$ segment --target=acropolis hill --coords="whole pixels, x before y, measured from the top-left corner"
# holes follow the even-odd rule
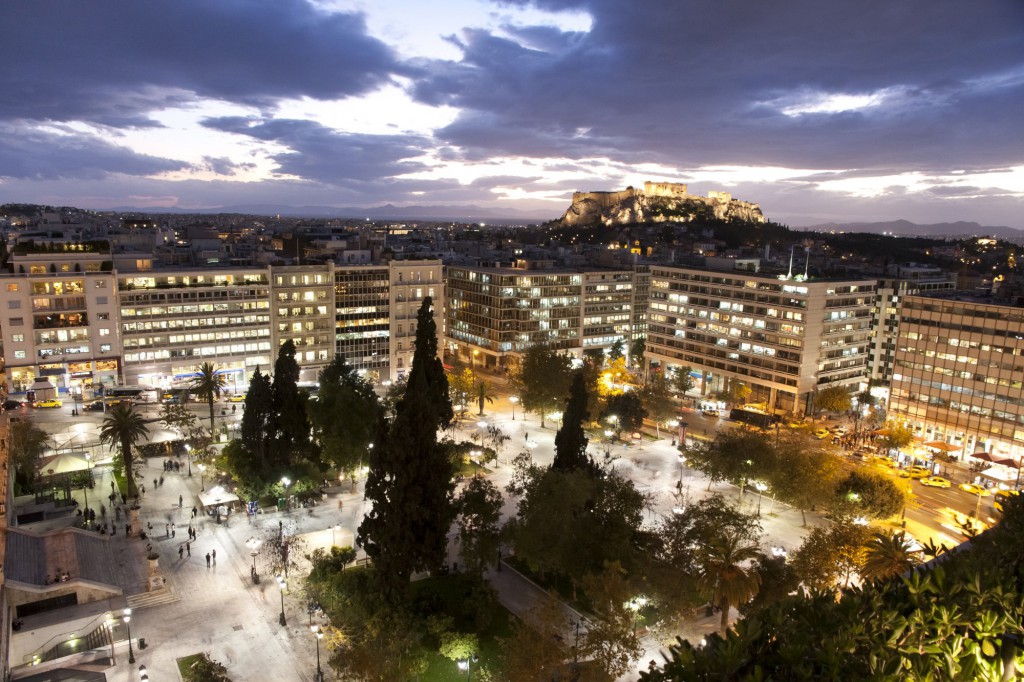
[[[606,192],[574,192],[572,204],[560,220],[566,226],[602,224],[612,226],[653,222],[688,222],[698,219],[736,220],[747,222],[767,222],[758,204],[733,199],[729,192],[710,191],[707,197],[688,194],[686,184],[653,182],[647,181],[642,191],[629,187],[622,191]]]

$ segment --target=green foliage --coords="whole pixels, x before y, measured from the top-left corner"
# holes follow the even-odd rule
[[[845,412],[850,410],[852,406],[851,394],[845,386],[831,386],[816,392],[814,396],[814,411],[841,412]]]
[[[921,551],[915,549],[909,539],[904,532],[893,533],[881,531],[877,531],[871,537],[865,549],[864,560],[860,570],[861,577],[866,580],[879,580],[892,578],[906,573],[921,563]]]
[[[415,571],[437,569],[444,565],[447,549],[447,532],[455,514],[453,502],[453,468],[447,448],[437,441],[438,430],[448,426],[453,416],[446,377],[437,353],[437,340],[431,300],[428,296],[420,307],[416,336],[416,349],[406,391],[396,407],[396,416],[390,424],[381,422],[371,455],[365,495],[373,506],[360,525],[357,541],[374,561],[382,590],[392,598],[399,598],[406,590],[410,575]]]
[[[446,658],[453,661],[465,661],[476,655],[479,650],[479,643],[477,635],[473,633],[451,632],[446,632],[440,635],[440,642],[439,653]]]
[[[834,506],[837,516],[842,517],[864,516],[875,519],[887,519],[901,512],[907,503],[907,494],[891,477],[863,468],[851,471],[845,479],[839,483],[836,489],[836,499]]]
[[[886,448],[890,450],[898,450],[907,446],[913,442],[913,433],[910,429],[903,425],[895,422],[888,422],[884,427],[886,432],[883,438],[883,443]]]
[[[608,360],[614,361],[624,357],[625,355],[625,341],[619,337],[608,350]]]
[[[640,430],[648,413],[639,394],[635,391],[626,392],[609,396],[602,417],[605,421],[611,414],[616,417],[615,424],[617,430],[623,430],[631,433]]]
[[[555,454],[551,469],[558,471],[567,472],[581,470],[594,471],[593,462],[586,452],[588,443],[583,426],[588,416],[586,408],[587,396],[582,373],[577,372],[574,376],[562,421],[562,425],[554,439]]]
[[[272,393],[273,417],[271,426],[273,435],[271,442],[275,459],[288,467],[304,459],[315,460],[316,456],[314,447],[310,437],[311,429],[306,408],[308,397],[304,392],[300,392],[297,385],[300,374],[300,368],[295,358],[296,352],[294,344],[291,340],[287,340],[280,347],[275,365],[273,380],[271,385]]]
[[[747,398],[751,395],[752,389],[741,381],[737,379],[730,378],[725,388],[717,394],[719,399],[729,404],[743,404]]]
[[[457,499],[459,537],[462,558],[468,572],[476,574],[480,574],[496,562],[501,540],[501,531],[500,522],[503,499],[499,490],[487,479],[479,477],[472,477]]]
[[[800,547],[791,558],[793,568],[805,586],[817,590],[826,590],[834,588],[841,582],[846,585],[854,573],[860,569],[864,558],[864,550],[870,533],[866,527],[851,523],[838,523],[825,527],[821,526],[813,528]]]
[[[99,433],[100,442],[108,444],[112,450],[115,446],[120,446],[120,453],[127,485],[127,496],[132,497],[137,496],[138,492],[135,480],[134,463],[132,448],[139,439],[144,438],[148,440],[148,429],[145,419],[130,405],[125,402],[114,406],[107,411]]]
[[[555,671],[560,670],[570,658],[569,648],[562,643],[569,631],[571,623],[561,601],[552,594],[548,594],[524,615],[524,620],[516,620],[509,637],[500,640],[502,655],[502,671],[507,682],[533,682],[550,679]]]
[[[27,485],[35,476],[37,467],[41,458],[47,450],[46,442],[49,437],[47,433],[26,419],[11,420],[8,438],[8,449],[9,465],[16,469],[16,478],[20,485]]]
[[[774,458],[762,476],[773,494],[783,501],[800,509],[802,514],[809,508],[823,508],[834,502],[837,480],[842,471],[841,462],[823,442],[805,431],[780,431],[772,446]]]
[[[572,379],[571,359],[568,355],[559,353],[547,347],[537,345],[526,350],[515,381],[522,387],[519,393],[524,409],[540,414],[542,427],[547,414],[561,409],[568,394]]]
[[[259,372],[257,367],[249,384],[240,427],[239,438],[230,442],[223,450],[222,463],[237,482],[242,492],[252,498],[257,498],[266,494],[272,484],[279,480],[284,473],[284,465],[275,458],[272,440],[274,416],[273,395],[269,377]]]
[[[325,460],[340,471],[352,472],[362,465],[374,436],[376,427],[383,416],[383,410],[372,386],[339,354],[319,375],[320,389],[316,399],[308,402],[309,419]]]
[[[211,658],[209,654],[205,652],[179,660],[179,670],[185,682],[230,682],[225,666]]]
[[[484,403],[493,404],[495,396],[490,391],[489,385],[483,381],[476,382],[475,393],[475,398],[478,404],[478,416],[483,416],[484,412]]]
[[[775,454],[770,441],[762,434],[749,429],[737,428],[718,432],[713,441],[697,444],[687,452],[687,465],[699,471],[709,478],[711,482],[722,481],[729,481],[740,486],[740,496],[747,481],[767,478],[774,466]]]
[[[224,376],[218,373],[213,362],[205,362],[196,368],[197,375],[193,380],[189,389],[208,404],[210,419],[210,430],[211,437],[215,432],[215,418],[214,403],[220,396],[226,385]]]
[[[161,423],[169,430],[177,432],[182,439],[186,438],[191,431],[195,428],[197,420],[193,412],[189,409],[187,405],[172,403],[166,403],[161,406],[160,419]]]
[[[646,337],[637,337],[630,345],[630,360],[633,367],[641,367],[644,362],[644,357],[646,349]]]
[[[676,407],[671,394],[671,386],[664,374],[658,371],[652,371],[640,392],[641,401],[646,414],[650,416],[659,427],[676,416]]]
[[[680,394],[684,394],[691,390],[694,386],[694,380],[691,375],[692,367],[688,366],[684,366],[676,369],[671,375],[670,380],[672,388]]]

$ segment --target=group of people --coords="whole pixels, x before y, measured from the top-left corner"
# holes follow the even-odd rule
[[[47,575],[44,581],[44,585],[48,585],[53,584],[66,582],[70,580],[70,573],[66,571],[62,572],[57,568],[57,573],[53,576]]]
[[[181,465],[180,461],[167,459],[163,463],[163,467],[165,472],[172,473],[180,473]]]

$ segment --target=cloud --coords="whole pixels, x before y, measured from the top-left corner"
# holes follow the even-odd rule
[[[44,120],[84,120],[112,124],[126,118],[144,122],[147,111],[183,104],[196,96],[266,106],[281,98],[304,96],[331,99],[368,92],[388,80],[399,66],[390,48],[367,35],[363,16],[354,13],[322,13],[303,0],[179,0],[153,3],[115,0],[92,4],[54,0],[39,0],[5,6],[6,31],[0,49],[4,69],[0,73],[0,117]]]

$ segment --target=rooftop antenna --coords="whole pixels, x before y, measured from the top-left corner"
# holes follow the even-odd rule
[[[809,262],[809,249],[805,249],[805,263],[804,280],[806,280],[808,276]]]
[[[787,275],[787,279],[792,279],[792,271],[794,251],[794,246],[791,245],[791,250],[789,264],[789,270]]]

